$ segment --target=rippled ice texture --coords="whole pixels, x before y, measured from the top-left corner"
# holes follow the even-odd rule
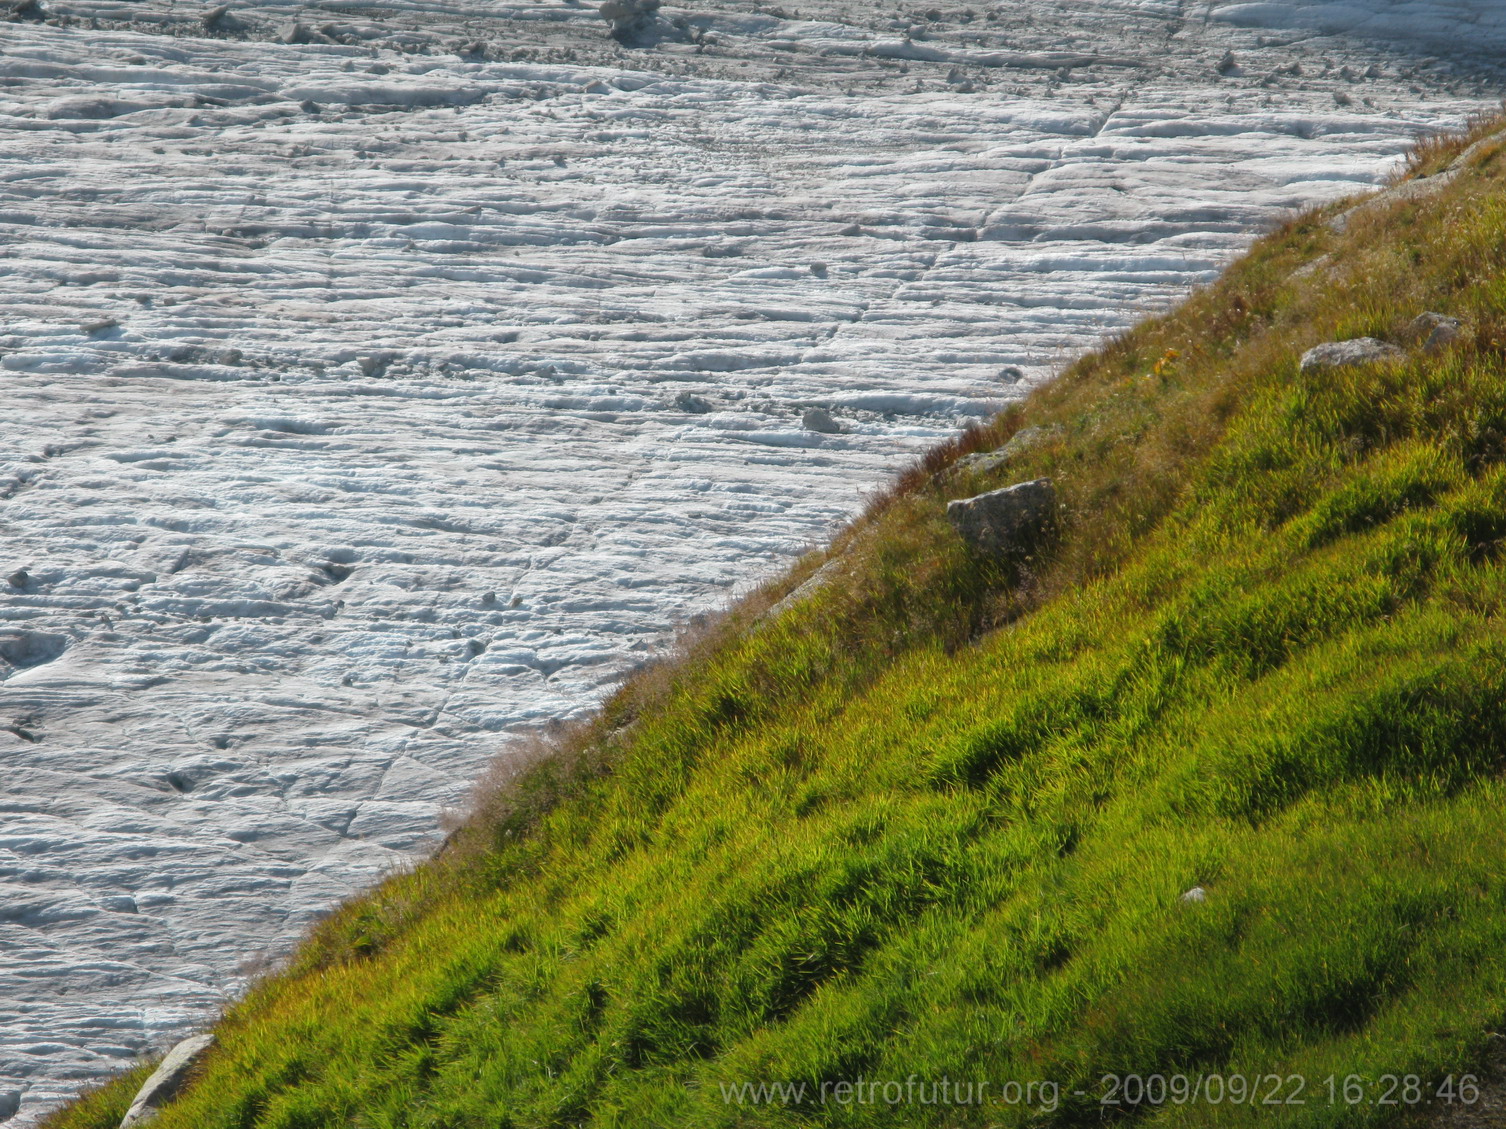
[[[1235,4],[1120,0],[921,6],[792,0],[788,10],[721,1],[665,14],[639,47],[615,45],[589,5],[378,2],[359,9],[248,7],[206,32],[201,9],[159,1],[47,0],[47,18],[0,23],[0,578],[0,638],[0,1112],[24,1119],[212,1017],[256,959],[280,953],[331,904],[432,844],[437,815],[512,732],[584,711],[667,630],[818,542],[909,454],[990,412],[1100,337],[1204,280],[1285,210],[1373,184],[1419,130],[1459,121],[1496,90],[1486,63],[1418,53],[1506,41],[1495,3]],[[803,431],[801,411],[818,405],[842,422],[840,435]]]

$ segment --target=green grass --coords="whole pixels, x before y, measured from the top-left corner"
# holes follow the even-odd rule
[[[160,1129],[375,1127],[1087,1126],[1131,1119],[1157,1125],[1367,1126],[1395,1124],[1407,1107],[1344,1103],[1348,1075],[1380,1097],[1386,1075],[1418,1075],[1419,1095],[1487,1061],[1490,1030],[1506,1020],[1506,566],[1506,158],[1491,152],[1438,198],[1369,210],[1336,235],[1316,212],[1269,236],[1215,285],[1080,362],[1048,389],[917,466],[833,544],[616,695],[598,720],[486,795],[447,853],[337,912],[291,962],[227,1014],[203,1076],[161,1116]],[[974,559],[943,520],[946,500],[1047,474],[1065,500],[1059,541],[1028,561]],[[1285,1098],[1304,1077],[1306,1105],[1180,1103],[1101,1110],[1104,1074],[1280,1075]],[[1387,365],[1302,374],[1296,359],[1315,342],[1370,333],[1407,345],[1406,326],[1425,309],[1465,319],[1457,347]],[[840,1082],[924,1082],[1052,1082],[1060,1100],[1024,1104],[837,1100]],[[1048,429],[1005,468],[983,476],[952,465],[961,454],[996,447],[1025,425]],[[109,1090],[56,1116],[51,1129],[109,1126],[122,1102]],[[827,560],[839,561],[836,580],[777,618],[755,618]],[[805,1102],[739,1102],[743,1083],[806,1086]],[[1428,172],[1465,144],[1459,138],[1418,158]]]

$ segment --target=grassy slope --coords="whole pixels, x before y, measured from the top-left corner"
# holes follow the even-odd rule
[[[1336,236],[1316,214],[1290,224],[1176,313],[1144,325],[917,472],[833,547],[839,579],[757,631],[746,624],[779,590],[753,600],[683,659],[628,686],[567,750],[492,799],[451,853],[340,912],[295,961],[231,1012],[204,1077],[159,1121],[160,1128],[366,1126],[1096,1125],[1102,1072],[1242,1071],[1308,1075],[1308,1105],[1249,1109],[1199,1102],[1139,1113],[1157,1124],[1366,1125],[1391,1123],[1395,1109],[1328,1103],[1321,1077],[1415,1072],[1428,1083],[1482,1061],[1488,1030],[1506,1015],[1506,632],[1506,566],[1506,157],[1488,149],[1473,170],[1432,201],[1373,209]],[[724,1100],[721,1084],[907,1078],[1054,1080],[1089,1093],[1054,1110],[873,1103],[750,1106]],[[944,500],[1048,473],[1066,498],[1062,538],[1053,553],[1015,568],[970,559],[943,519]],[[1321,340],[1370,334],[1398,341],[1422,309],[1466,319],[1458,347],[1391,365],[1300,375],[1296,357]],[[960,452],[996,446],[1025,424],[1058,428],[989,476],[947,467]],[[53,1128],[111,1125],[130,1095],[118,1085],[59,1115]],[[784,591],[826,559],[816,556],[785,580]],[[1202,905],[1178,900],[1194,884],[1208,890]]]

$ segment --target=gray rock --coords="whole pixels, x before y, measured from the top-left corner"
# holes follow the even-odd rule
[[[152,1117],[179,1092],[191,1071],[214,1042],[214,1035],[203,1034],[185,1039],[170,1050],[156,1070],[141,1087],[120,1124],[120,1129],[142,1122]]]
[[[1358,204],[1326,221],[1328,228],[1335,233],[1342,235],[1346,233],[1352,220],[1356,217],[1397,203],[1422,201],[1440,192],[1459,176],[1462,170],[1452,167],[1434,175],[1407,180],[1372,195]]]
[[[966,499],[950,501],[947,508],[947,519],[973,550],[997,555],[1018,553],[1027,550],[1039,541],[1054,520],[1056,509],[1056,494],[1052,480],[1043,478],[1021,483]]]
[[[363,375],[369,377],[379,376],[391,365],[396,358],[393,353],[377,353],[370,355],[358,357],[356,363]]]
[[[1330,255],[1323,254],[1292,271],[1288,278],[1292,281],[1301,281],[1314,276],[1330,267],[1333,261]]]
[[[993,451],[973,453],[962,457],[954,464],[956,470],[980,473],[987,473],[1000,469],[1008,463],[1014,455],[1007,442],[1003,447]]]
[[[1423,177],[1405,181],[1392,187],[1373,201],[1373,203],[1424,200],[1438,193],[1457,178],[1462,170],[1455,168],[1450,168],[1427,177]]]
[[[999,469],[1032,447],[1059,434],[1061,429],[1055,425],[1047,427],[1024,427],[995,451],[977,452],[960,458],[955,465],[958,470],[986,473]]]
[[[1214,68],[1221,75],[1228,76],[1234,74],[1238,69],[1238,62],[1232,51],[1226,51]]]
[[[842,429],[835,419],[826,410],[819,408],[809,408],[802,415],[802,427],[806,430],[819,433],[832,434],[839,433]]]
[[[1398,359],[1403,356],[1402,350],[1388,343],[1368,337],[1325,343],[1314,347],[1303,354],[1300,364],[1301,372],[1336,369],[1349,366],[1378,363]]]
[[[759,621],[772,620],[790,608],[804,600],[831,581],[841,566],[841,558],[835,558],[825,563],[814,574],[771,607],[759,617]]]
[[[54,661],[65,652],[69,644],[69,638],[65,635],[23,630],[0,631],[0,673],[8,666],[15,669],[27,669]]]
[[[215,6],[202,17],[202,25],[206,31],[230,33],[245,30],[248,26],[245,22],[230,14],[230,5]]]
[[[287,44],[308,44],[311,40],[311,35],[309,31],[301,22],[293,21],[280,27],[274,37],[275,42]]]
[[[1325,225],[1333,234],[1342,235],[1347,233],[1350,222],[1370,202],[1367,201],[1327,218]]]
[[[1425,352],[1434,353],[1448,347],[1459,339],[1462,327],[1459,319],[1432,312],[1425,312],[1412,321],[1409,327],[1410,333],[1420,342]]]
[[[1207,899],[1207,893],[1201,886],[1194,886],[1182,894],[1179,900],[1184,903],[1204,903]]]
[[[611,24],[611,36],[620,41],[630,41],[636,39],[649,29],[661,4],[661,0],[605,0],[598,9],[600,17]]]
[[[36,0],[16,0],[9,8],[8,18],[13,22],[26,20],[33,21],[43,21],[48,14],[45,8]]]
[[[0,1091],[0,1122],[8,1120],[15,1116],[20,1107],[21,1093],[17,1090]]]
[[[1476,163],[1479,158],[1488,150],[1498,148],[1506,143],[1506,131],[1502,131],[1490,135],[1472,144],[1459,154],[1448,166],[1448,171],[1457,171]]]
[[[22,568],[16,570],[7,577],[7,582],[13,587],[19,589],[24,589],[30,581],[29,574],[26,569]]]
[[[711,402],[702,397],[686,391],[682,391],[674,398],[673,405],[678,410],[693,414],[705,414],[714,410]]]

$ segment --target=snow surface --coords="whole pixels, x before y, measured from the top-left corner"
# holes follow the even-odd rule
[[[437,815],[514,732],[585,711],[675,623],[717,604],[819,540],[912,452],[991,412],[1097,339],[1202,282],[1287,209],[1372,185],[1421,130],[1461,121],[1499,88],[1487,51],[1506,43],[1506,17],[1492,0],[1334,4],[1087,0],[923,9],[819,0],[791,11],[733,3],[672,9],[643,47],[619,48],[589,6],[564,0],[503,6],[472,0],[373,0],[358,8],[261,4],[206,32],[203,10],[160,0],[52,0],[48,18],[0,25],[0,765],[0,1119],[19,1105],[21,1122],[203,1022],[334,903],[433,844]],[[807,408],[829,410],[842,433],[804,431]]]

